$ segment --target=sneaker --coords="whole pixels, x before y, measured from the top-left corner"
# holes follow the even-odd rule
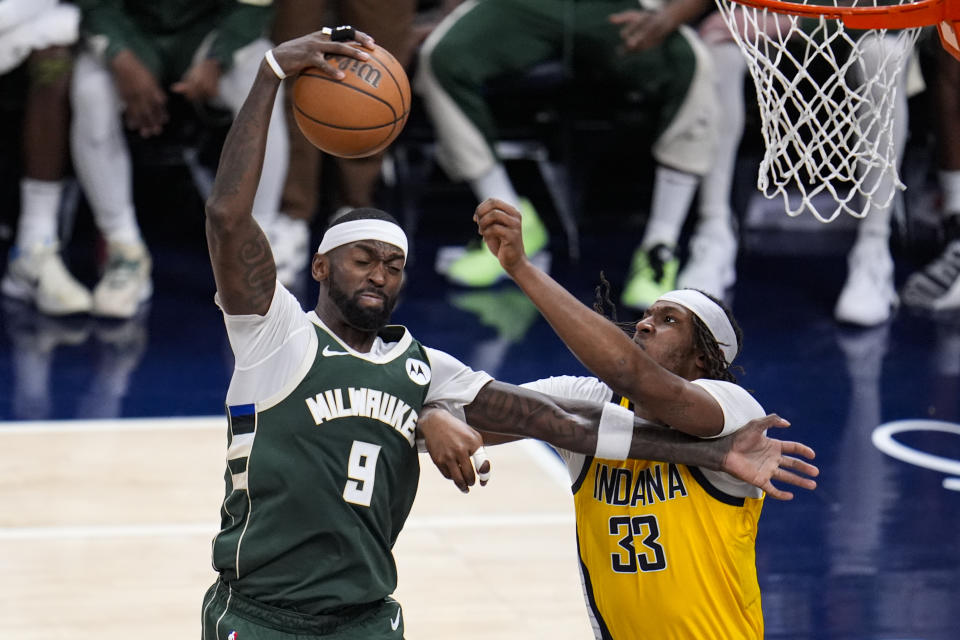
[[[64,264],[59,252],[59,246],[55,243],[48,245],[39,245],[25,251],[14,247],[11,251],[11,257],[0,287],[4,295],[20,300],[34,303],[40,312],[47,315],[56,316],[90,312],[92,305],[92,299],[89,290],[72,276]]]
[[[872,326],[885,322],[890,316],[898,301],[893,282],[894,265],[888,249],[883,243],[859,243],[851,250],[848,260],[848,277],[836,304],[834,315],[838,321],[861,326]]]
[[[677,288],[694,288],[723,299],[727,291],[736,282],[736,272],[735,267],[738,243],[732,229],[727,225],[719,225],[707,232],[699,227],[690,240],[690,254],[677,279]]]
[[[481,243],[480,246],[468,248],[463,255],[451,263],[445,274],[451,282],[464,286],[478,288],[491,286],[507,276],[496,257],[490,252],[485,243]],[[517,204],[522,216],[522,233],[525,250],[528,256],[532,257],[544,250],[548,242],[548,232],[528,199],[521,198]]]
[[[941,255],[921,270],[914,273],[907,279],[902,292],[903,301],[908,305],[936,311],[960,308],[960,238],[948,244]]]
[[[519,343],[539,316],[539,311],[525,294],[513,286],[504,289],[461,292],[449,298],[449,303],[454,307],[474,314],[482,325],[493,328],[497,333],[498,339],[513,343]]]
[[[647,251],[638,247],[633,256],[630,271],[621,300],[622,304],[627,307],[640,310],[648,308],[663,294],[676,288],[678,261],[672,249],[660,243]]]
[[[280,212],[276,217],[268,233],[276,266],[278,280],[288,289],[294,286],[310,261],[310,252],[309,248],[310,232],[309,225],[306,220],[292,218]]]
[[[152,294],[151,270],[152,262],[146,247],[142,243],[134,244],[113,243],[108,246],[106,267],[103,275],[93,292],[93,314],[98,316],[124,319],[133,317],[142,303],[149,299]]]

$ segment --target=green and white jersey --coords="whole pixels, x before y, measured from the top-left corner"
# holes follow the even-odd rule
[[[224,316],[238,362],[226,401],[229,421],[225,498],[221,511],[221,530],[213,542],[213,563],[222,580],[243,595],[272,606],[312,615],[381,599],[395,591],[397,577],[392,548],[412,506],[419,480],[419,463],[414,433],[420,410],[427,400],[455,409],[469,402],[491,377],[473,371],[446,354],[421,346],[404,327],[388,327],[381,332],[370,354],[357,352],[340,341],[312,312],[305,314],[291,294],[279,286],[267,316]]]

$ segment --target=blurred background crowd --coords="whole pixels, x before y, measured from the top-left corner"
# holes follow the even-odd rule
[[[535,314],[499,283],[505,278],[493,256],[477,240],[471,216],[477,202],[493,196],[521,206],[525,241],[532,257],[584,292],[604,273],[627,321],[668,289],[694,286],[731,302],[763,274],[751,255],[796,255],[806,291],[786,294],[845,328],[883,328],[903,307],[948,317],[960,304],[960,65],[942,50],[934,34],[923,34],[906,59],[892,129],[906,190],[862,220],[847,215],[829,224],[785,215],[782,201],[763,199],[754,186],[763,148],[756,99],[744,58],[710,0],[374,0],[306,1],[177,0],[155,3],[97,0],[0,0],[0,243],[4,324],[12,337],[48,323],[63,327],[50,344],[83,344],[93,336],[135,357],[157,282],[169,281],[183,299],[214,293],[205,255],[203,208],[226,130],[272,42],[285,41],[328,25],[349,24],[369,33],[405,65],[415,93],[409,123],[394,145],[374,157],[346,160],[324,156],[304,139],[290,117],[289,86],[275,108],[254,214],[270,238],[281,280],[308,306],[314,304],[308,264],[326,221],[355,206],[377,206],[401,218],[412,241],[411,267],[434,275],[427,283],[453,292],[451,300],[503,334],[529,324]],[[97,320],[56,324],[65,318]]]

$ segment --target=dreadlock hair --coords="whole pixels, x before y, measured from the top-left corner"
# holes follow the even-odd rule
[[[736,383],[736,378],[727,364],[718,342],[704,322],[696,314],[691,314],[694,327],[694,347],[703,353],[705,366],[704,377]],[[634,331],[634,323],[618,322],[616,308],[610,296],[611,285],[601,270],[600,283],[595,289],[594,311],[608,319],[629,335]],[[742,347],[742,331],[728,306],[721,300],[710,294],[694,288],[719,306],[725,313],[735,333],[738,354]],[[735,368],[742,372],[740,365]]]
[[[698,316],[692,314],[694,326],[694,346],[704,354],[705,378],[721,380],[736,383],[737,379],[729,369],[733,368],[727,364],[718,342],[706,325]],[[704,295],[716,304],[723,310],[735,333],[737,352],[739,353],[742,347],[742,331],[733,315],[731,310],[723,301],[708,293],[698,289],[692,289]],[[743,368],[739,366],[735,367],[742,372]]]
[[[593,306],[593,310],[616,325],[628,335],[631,335],[634,327],[633,323],[618,321],[616,305],[612,300],[610,294],[611,286],[602,270],[600,273],[600,282],[595,289],[595,300]]]

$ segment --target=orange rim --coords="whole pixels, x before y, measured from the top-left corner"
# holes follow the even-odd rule
[[[842,21],[845,26],[854,29],[900,29],[932,25],[944,22],[960,22],[960,0],[923,0],[905,5],[870,7],[844,7],[804,5],[782,0],[732,0],[739,4],[761,9],[768,9],[777,13],[801,16],[821,16]]]

